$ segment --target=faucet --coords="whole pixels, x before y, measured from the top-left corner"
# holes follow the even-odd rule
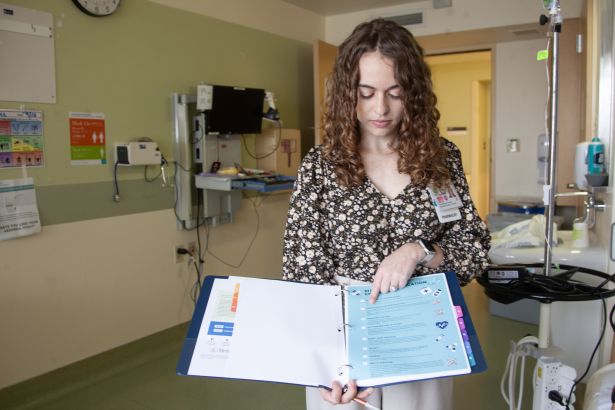
[[[596,199],[594,193],[585,191],[574,191],[572,192],[555,193],[555,197],[567,197],[584,196],[586,197],[584,201],[585,209],[585,214],[583,218],[579,218],[575,219],[575,222],[584,222],[588,224],[588,228],[591,229],[594,227],[596,220],[595,215],[595,211],[603,212],[606,208],[604,201]]]
[[[587,208],[590,209],[595,209],[595,210],[603,212],[606,208],[604,201],[600,200],[596,200],[593,194],[589,194],[585,201],[583,202],[585,203]]]
[[[606,208],[604,201],[596,199],[594,193],[585,191],[574,191],[572,192],[568,192],[556,193],[554,197],[567,197],[584,196],[588,197],[583,201],[587,209],[594,209],[600,211],[604,211]]]

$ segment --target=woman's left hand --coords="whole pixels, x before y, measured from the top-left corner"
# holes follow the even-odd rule
[[[424,250],[417,243],[406,243],[382,260],[375,275],[371,291],[370,303],[375,303],[380,293],[385,293],[405,287],[413,274],[419,261],[424,257]]]
[[[346,404],[351,402],[355,398],[364,400],[373,392],[373,388],[368,388],[359,392],[356,380],[350,380],[347,386],[344,389],[338,381],[333,381],[331,387],[332,388],[319,388],[322,399],[334,405],[339,404]]]

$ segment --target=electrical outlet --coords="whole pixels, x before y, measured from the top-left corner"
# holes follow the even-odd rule
[[[175,263],[180,263],[185,255],[179,253],[179,249],[184,247],[181,245],[177,245],[173,247],[173,252]]]
[[[174,246],[174,253],[175,263],[180,263],[186,261],[190,258],[195,256],[197,251],[195,242],[190,242],[186,244],[178,245]],[[179,252],[180,249],[184,249],[188,250],[190,254],[184,254]]]
[[[553,357],[542,356],[538,358],[536,366],[536,376],[534,386],[533,409],[548,410],[559,410],[565,408],[550,398],[548,394],[552,391],[559,392],[564,399],[567,399],[568,395],[576,377],[576,369],[565,365]],[[575,398],[574,393],[571,398],[570,404],[574,403]]]
[[[195,258],[196,258],[197,254],[196,242],[189,242],[187,245],[187,249],[189,250],[192,257]]]
[[[218,216],[217,224],[225,224],[232,223],[232,214],[230,213],[224,213],[219,215]]]

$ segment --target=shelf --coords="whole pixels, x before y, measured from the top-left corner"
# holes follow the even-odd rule
[[[590,186],[588,190],[590,192],[595,194],[596,193],[606,193],[610,192],[609,187],[607,186],[600,186],[596,187]]]
[[[288,190],[292,189],[294,185],[295,177],[280,175],[274,175],[270,174],[261,176],[252,176],[220,175],[203,174],[199,175],[195,175],[195,184],[197,188],[225,191],[238,190],[248,190],[262,192],[271,192],[283,190]]]
[[[260,192],[270,192],[284,190],[289,190],[293,188],[295,179],[294,177],[284,176],[278,176],[271,178],[267,178],[266,180],[260,179],[237,180],[232,182],[233,189],[252,190]]]

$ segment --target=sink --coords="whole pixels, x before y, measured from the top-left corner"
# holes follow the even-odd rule
[[[558,238],[564,242],[552,248],[552,262],[556,263],[587,268],[606,273],[608,262],[605,248],[599,246],[599,242],[593,231],[589,231],[590,247],[580,249],[571,247],[572,239],[572,231],[558,231]],[[544,262],[544,247],[537,247],[535,248],[501,248],[489,251],[489,255],[492,263],[497,264],[538,263]]]
[[[551,304],[550,332],[550,339],[551,345],[562,349],[558,357],[563,363],[575,367],[578,375],[582,374],[585,369],[587,362],[600,335],[602,324],[602,304],[600,300],[577,302],[555,302]],[[608,259],[606,247],[600,247],[598,239],[593,231],[589,232],[590,247],[580,249],[571,247],[572,239],[572,231],[558,231],[558,238],[564,242],[552,248],[552,260],[554,264],[562,264],[591,269],[606,273],[608,268]],[[529,299],[523,299],[510,304],[502,304],[490,299],[490,312],[494,315],[521,321],[538,324],[540,306],[539,302]],[[539,263],[544,262],[544,247],[536,248],[501,248],[490,251],[489,255],[493,264]],[[596,286],[602,279],[585,274],[578,274],[574,278]],[[598,359],[594,361],[590,370],[592,372],[608,362],[603,358],[601,364]]]

